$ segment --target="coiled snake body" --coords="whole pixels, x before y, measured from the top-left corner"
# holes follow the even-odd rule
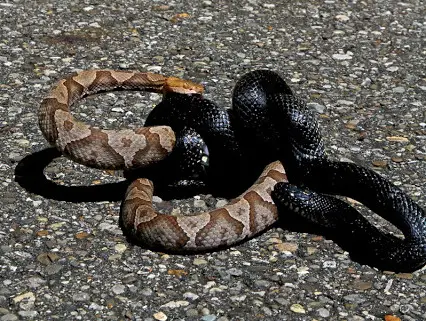
[[[40,126],[46,139],[72,159],[92,167],[129,169],[149,166],[135,173],[149,175],[149,169],[153,167],[152,181],[165,185],[177,180],[181,182],[201,182],[214,193],[228,195],[242,193],[225,207],[208,212],[185,217],[156,213],[152,206],[153,183],[145,178],[137,179],[130,184],[122,205],[120,219],[125,234],[134,241],[146,247],[176,252],[192,252],[210,250],[234,244],[261,232],[277,222],[279,211],[282,222],[296,214],[319,226],[327,236],[341,240],[354,258],[362,262],[383,269],[399,271],[413,271],[426,264],[426,213],[398,188],[371,170],[354,164],[329,161],[326,156],[316,120],[303,101],[294,96],[282,78],[274,72],[261,70],[249,73],[241,78],[234,89],[232,110],[224,110],[202,97],[200,87],[174,79],[175,87],[165,85],[168,79],[159,75],[114,71],[90,71],[61,81],[43,102],[39,112]],[[73,120],[68,108],[77,98],[95,91],[117,89],[139,89],[166,93],[160,105],[155,108],[147,120],[147,127],[132,131],[109,131],[93,128]],[[375,228],[350,206],[332,197],[320,193],[348,196],[359,201],[401,229],[405,236],[404,240],[385,233]],[[196,138],[196,143],[191,146],[191,165],[179,163],[179,157],[173,157],[177,133],[185,133],[185,137]],[[194,167],[181,176],[160,177],[165,165],[178,169]],[[198,161],[200,155],[210,158],[208,162]],[[256,176],[256,182],[244,192]]]

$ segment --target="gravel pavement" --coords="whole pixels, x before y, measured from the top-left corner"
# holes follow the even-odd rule
[[[231,249],[202,255],[181,256],[152,252],[128,243],[118,225],[118,213],[123,190],[120,173],[92,170],[57,156],[47,145],[37,125],[37,109],[41,100],[55,81],[75,71],[91,68],[132,69],[185,77],[206,84],[207,96],[223,106],[230,106],[231,91],[237,79],[247,71],[262,68],[274,69],[284,75],[295,92],[305,98],[318,114],[329,155],[335,159],[351,160],[375,169],[403,189],[422,206],[426,208],[426,90],[425,3],[421,1],[336,1],[175,1],[36,1],[0,1],[0,172],[2,212],[0,216],[0,320],[200,320],[204,321],[249,320],[426,320],[426,271],[398,274],[379,271],[352,261],[336,244],[317,235],[291,232],[277,228]],[[88,97],[74,110],[77,117],[90,123],[111,128],[141,124],[150,110],[162,98],[155,94],[119,92]],[[181,213],[211,207],[224,202],[207,196],[185,201],[157,204]],[[370,214],[371,219],[384,228],[395,230],[387,223]],[[22,186],[15,182],[15,169]],[[48,180],[41,174],[44,166]]]

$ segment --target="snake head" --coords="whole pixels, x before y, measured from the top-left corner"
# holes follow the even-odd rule
[[[182,94],[203,94],[204,90],[204,86],[200,84],[187,80],[175,77],[168,77],[165,82],[164,86],[163,87],[163,93],[170,93],[170,92]]]

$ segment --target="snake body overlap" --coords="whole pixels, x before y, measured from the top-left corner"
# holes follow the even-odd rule
[[[72,159],[92,167],[129,169],[157,165],[157,180],[166,164],[183,171],[183,176],[174,176],[170,179],[182,182],[202,181],[210,188],[225,195],[238,191],[242,194],[223,208],[185,218],[156,213],[151,204],[153,189],[152,182],[146,179],[138,179],[130,185],[122,206],[120,219],[125,233],[141,245],[176,252],[192,252],[208,250],[231,245],[253,236],[268,228],[278,220],[276,204],[284,222],[287,213],[292,212],[303,217],[340,237],[347,235],[355,238],[349,245],[350,254],[368,264],[384,269],[409,271],[422,267],[426,262],[426,227],[424,211],[398,188],[371,170],[357,165],[330,161],[326,155],[316,119],[303,101],[297,98],[279,75],[270,71],[255,71],[247,74],[238,81],[233,93],[233,106],[231,110],[222,109],[198,94],[197,87],[191,84],[181,91],[178,86],[167,94],[147,119],[147,126],[132,132],[118,132],[96,129],[74,121],[67,108],[79,97],[99,90],[124,89],[133,88],[160,92],[164,90],[165,78],[159,80],[159,87],[152,78],[142,85],[140,79],[137,86],[127,86],[128,79],[134,78],[137,73],[106,71],[93,71],[83,77],[83,73],[62,81],[43,102],[39,114],[41,128],[47,140]],[[318,193],[345,195],[360,201],[401,229],[405,236],[404,240],[380,232],[360,217],[359,213],[334,199]],[[176,135],[181,132],[197,139],[191,150],[197,155],[197,148],[204,157],[194,156],[197,161],[179,164],[179,155],[171,162]],[[244,191],[255,176],[260,177],[251,187]],[[292,185],[287,183],[282,164]],[[390,245],[387,251],[381,251],[382,246]],[[199,161],[208,155],[209,162]],[[160,184],[169,184],[165,178]],[[146,74],[140,76],[146,81]],[[171,175],[171,170],[163,172]]]

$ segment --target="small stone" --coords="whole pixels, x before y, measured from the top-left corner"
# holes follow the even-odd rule
[[[23,311],[19,311],[18,314],[22,317],[31,319],[37,316],[38,314],[38,312],[33,310],[27,311],[21,310]]]
[[[18,316],[17,316],[14,314],[9,313],[4,315],[0,318],[0,321],[13,321],[18,320]]]
[[[196,258],[193,260],[193,264],[198,266],[199,265],[204,265],[208,263],[205,259],[200,258]]]
[[[296,313],[298,313],[302,314],[306,313],[306,312],[303,306],[299,304],[293,304],[290,306],[290,310]]]
[[[323,263],[323,267],[326,268],[336,268],[337,266],[337,265],[336,261],[324,261]]]
[[[403,158],[399,157],[392,157],[391,160],[396,163],[400,163],[403,162]]]
[[[41,285],[46,283],[46,280],[43,279],[39,277],[31,277],[27,280],[29,288],[37,288],[41,286]]]
[[[227,271],[230,275],[235,276],[241,276],[243,273],[244,272],[240,269],[234,268],[232,268]]]
[[[313,247],[309,247],[311,246],[307,247],[307,255],[311,255],[317,252],[318,250],[317,248]]]
[[[386,70],[391,72],[395,72],[399,70],[399,67],[395,66],[390,66],[392,67],[388,67]],[[399,88],[403,88],[401,87],[396,87]]]
[[[123,285],[121,284],[117,284],[113,286],[112,289],[111,289],[114,294],[119,295],[124,293],[126,289],[127,288]]]
[[[195,201],[194,199],[194,207],[202,208],[207,206],[206,205],[206,204],[204,200],[200,200],[196,199]]]
[[[413,307],[411,305],[407,304],[402,304],[399,309],[399,310],[402,314],[406,314],[411,310],[413,310]]]
[[[218,200],[216,204],[216,208],[221,208],[225,206],[227,203],[228,205],[228,201],[226,200]]]
[[[114,248],[117,253],[123,253],[127,248],[127,246],[125,244],[121,243],[120,243],[116,245],[115,246]]]
[[[27,292],[22,294],[21,294],[13,298],[13,303],[15,304],[19,303],[24,300],[29,301],[35,301],[35,296],[33,292]]]
[[[396,87],[391,90],[395,93],[403,93],[405,92],[405,88],[403,87]]]
[[[372,165],[376,167],[385,168],[388,164],[386,160],[373,160],[372,163]]]
[[[325,109],[325,106],[321,104],[317,103],[307,103],[307,107],[309,107],[309,108],[314,110],[320,114],[324,113]]]
[[[197,317],[199,315],[198,310],[194,309],[188,309],[186,312],[186,316],[191,317]]]
[[[184,298],[188,299],[193,301],[199,298],[199,295],[196,294],[191,292],[185,292],[183,295]]]
[[[344,54],[333,54],[332,57],[337,60],[348,60],[352,59],[352,55]]]
[[[211,315],[206,315],[201,318],[202,321],[215,321],[217,318],[217,316],[213,315],[209,314]]]
[[[90,295],[88,293],[84,292],[78,292],[74,294],[73,293],[72,300],[78,302],[89,301],[90,299]]]
[[[63,267],[61,265],[57,264],[52,264],[48,266],[47,266],[45,270],[45,271],[48,275],[52,275],[57,273],[61,271]]]
[[[153,290],[149,288],[145,288],[141,290],[140,293],[141,294],[145,296],[151,296],[153,294]]]
[[[369,87],[371,85],[372,81],[371,79],[367,77],[368,78],[365,78],[363,82],[362,81],[361,86],[365,88],[365,87]]]
[[[163,321],[167,320],[167,317],[165,313],[164,315],[164,313],[160,311],[161,312],[154,313],[153,316],[156,320]]]
[[[349,21],[349,17],[345,15],[341,14],[340,15],[336,15],[335,18],[340,21],[343,22]]]
[[[25,139],[19,139],[15,142],[17,142],[17,145],[23,148],[28,148],[30,145],[30,141],[29,141]]]
[[[356,303],[358,304],[362,303],[366,301],[367,300],[360,295],[358,294],[351,294],[343,297],[344,300],[352,303]]]
[[[174,309],[172,308],[184,307],[188,306],[190,303],[188,301],[180,300],[178,301],[171,301],[161,306],[162,309],[164,307]]]
[[[327,318],[331,315],[330,314],[329,310],[328,310],[324,308],[321,308],[317,310],[318,314],[323,318]]]
[[[367,290],[372,288],[372,282],[365,281],[359,280],[355,280],[353,283],[353,288],[360,290]]]

